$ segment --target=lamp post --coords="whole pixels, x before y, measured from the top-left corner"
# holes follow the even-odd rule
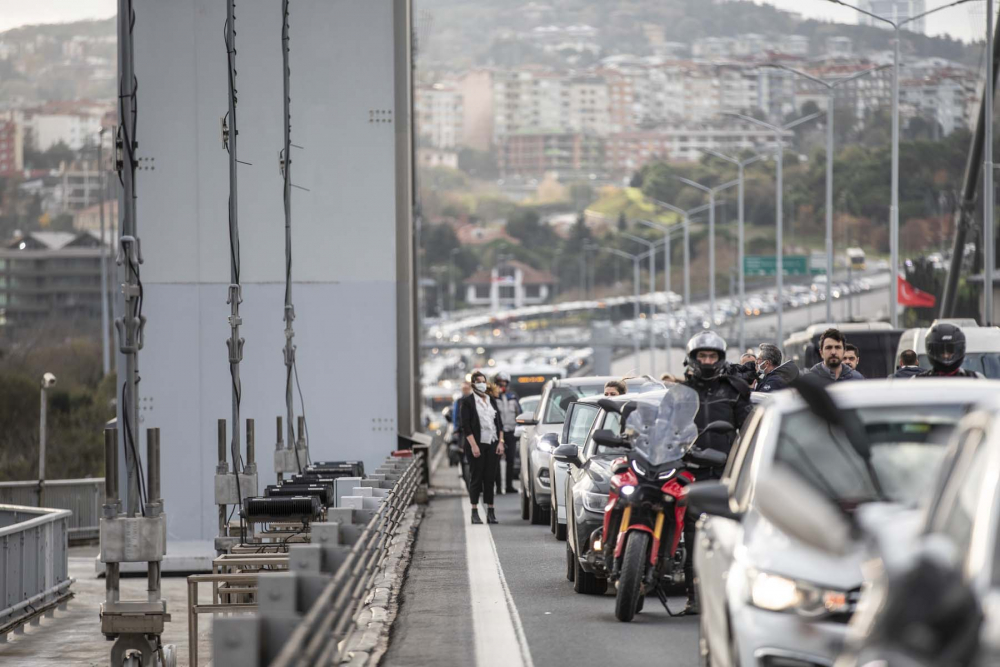
[[[667,308],[665,334],[666,358],[665,371],[670,372],[670,353],[672,346],[670,320],[672,316],[672,306],[670,298],[671,290],[671,236],[678,229],[658,222],[639,219],[635,222],[663,232],[662,242],[664,246],[665,262],[664,266],[665,278],[665,292]]]
[[[462,249],[458,248],[452,248],[449,254],[449,313],[455,312],[455,304],[456,290],[454,278],[455,265],[454,261],[455,255]]]
[[[39,450],[38,483],[39,507],[44,507],[44,489],[47,436],[47,390],[55,386],[57,379],[52,373],[46,372],[43,376],[40,383],[40,411],[39,434]]]
[[[900,42],[902,28],[915,21],[937,12],[972,1],[973,0],[956,0],[940,7],[935,8],[897,22],[847,3],[842,0],[824,0],[827,2],[848,8],[889,25],[894,31],[894,43],[892,97],[891,182],[890,223],[890,318],[892,327],[898,327],[898,282],[899,246],[899,86]],[[992,55],[989,51],[985,56],[990,63],[988,67],[992,69],[991,61]],[[992,181],[993,175],[991,171],[984,176]],[[988,26],[987,31],[991,32],[993,26]],[[987,88],[992,85],[988,81]]]
[[[833,267],[833,193],[834,105],[836,88],[842,84],[861,78],[890,66],[884,65],[860,71],[848,76],[831,79],[823,79],[812,75],[804,71],[781,64],[769,64],[765,67],[781,69],[802,77],[826,88],[827,92],[827,101],[826,114],[827,118],[826,139],[826,200],[825,239],[827,291],[832,283]],[[832,322],[832,300],[827,293],[826,306],[826,322]]]
[[[100,260],[101,316],[102,366],[103,375],[107,376],[110,372],[110,348],[108,324],[107,248],[106,248],[107,238],[105,234],[105,209],[106,191],[105,172],[103,158],[103,138],[106,128],[102,125],[99,131],[98,154],[98,173],[100,192],[99,205],[100,221],[100,245],[101,253]]]
[[[701,149],[705,154],[713,156],[736,165],[738,170],[738,249],[737,253],[738,271],[739,332],[739,346],[741,350],[745,350],[745,314],[744,310],[745,294],[745,269],[744,265],[745,239],[745,167],[761,160],[767,159],[768,156],[758,154],[744,160],[709,149]]]
[[[771,124],[743,114],[731,113],[725,114],[771,130],[775,133],[776,183],[776,281],[777,297],[776,301],[777,325],[777,339],[776,343],[780,349],[783,345],[783,168],[784,132],[818,117],[822,114],[818,112],[800,118],[780,126]],[[829,286],[827,298],[830,299]]]
[[[651,374],[655,369],[655,345],[652,314],[654,310],[653,299],[655,292],[655,248],[661,242],[652,242],[637,236],[624,232],[619,232],[623,237],[646,246],[648,251],[649,267],[649,349],[651,368]]]
[[[639,331],[640,310],[639,308],[640,286],[640,261],[644,255],[637,255],[625,252],[614,248],[602,247],[596,247],[592,249],[611,253],[623,258],[633,260],[634,306],[633,311],[634,315],[635,329],[633,334],[634,354],[636,367],[636,371],[640,372],[640,344],[638,335]]]
[[[709,274],[710,320],[714,328],[716,309],[715,260],[715,196],[717,192],[739,184],[738,180],[734,180],[714,187],[710,187],[683,177],[675,177],[678,181],[698,189],[708,194],[709,198],[709,232],[708,236],[709,244]]]
[[[708,203],[686,210],[663,201],[651,199],[654,204],[682,216],[684,276],[683,281],[683,294],[685,310],[685,334],[688,334],[687,316],[690,311],[690,232],[691,216],[711,207]]]

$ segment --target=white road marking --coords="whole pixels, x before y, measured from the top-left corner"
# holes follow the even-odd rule
[[[476,667],[533,667],[531,656],[517,609],[503,573],[493,538],[488,525],[472,525],[465,516],[466,559],[468,564]]]

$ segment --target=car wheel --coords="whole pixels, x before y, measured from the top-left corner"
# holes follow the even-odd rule
[[[598,577],[584,570],[575,555],[573,555],[574,577],[574,591],[579,594],[594,595],[602,595],[607,592],[608,584],[607,579]]]
[[[544,509],[537,503],[533,494],[529,499],[529,517],[531,525],[543,525],[549,518],[546,514]]]
[[[529,509],[528,498],[526,492],[522,486],[519,492],[521,507],[521,516],[522,520],[527,520],[530,518],[529,513]]]
[[[712,667],[713,663],[710,647],[708,640],[708,634],[706,630],[706,620],[707,614],[702,613],[699,618],[699,663],[700,667]]]
[[[551,512],[554,517],[555,528],[554,532],[555,536],[558,541],[567,541],[567,524],[559,524],[557,516],[557,509],[553,508]]]
[[[557,519],[557,514],[555,502],[554,495],[550,495],[550,502],[549,523],[550,532],[554,534],[556,533]]]
[[[568,543],[566,546],[566,577],[568,581],[573,582],[575,579],[576,565],[576,557]]]

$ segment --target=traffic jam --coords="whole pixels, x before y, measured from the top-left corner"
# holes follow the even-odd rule
[[[698,616],[700,664],[790,667],[821,665],[983,665],[1000,661],[1000,493],[1000,384],[995,380],[1000,352],[1000,330],[961,320],[938,320],[927,328],[895,332],[896,347],[886,352],[885,331],[828,327],[808,334],[787,359],[773,343],[734,356],[720,336],[706,329],[688,341],[683,376],[601,377],[497,371],[470,373],[463,399],[446,408],[450,463],[461,467],[473,501],[471,523],[479,523],[478,494],[504,477],[500,458],[483,447],[453,411],[475,406],[477,429],[483,421],[483,406],[494,406],[497,432],[507,431],[502,414],[517,406],[516,425],[507,436],[507,491],[519,495],[521,520],[551,529],[544,537],[565,542],[565,579],[576,594],[607,597],[608,621],[630,623],[650,605],[664,606],[669,616]],[[487,523],[496,523],[490,493]]]

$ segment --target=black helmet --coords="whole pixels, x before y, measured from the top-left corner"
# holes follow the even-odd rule
[[[687,345],[687,364],[693,377],[699,379],[710,379],[716,377],[722,373],[726,365],[726,353],[727,345],[724,339],[712,330],[704,330],[691,338]],[[697,355],[698,351],[715,351],[718,355],[718,360],[713,364],[702,364],[697,361]]]
[[[928,330],[925,336],[925,348],[929,359],[935,371],[942,373],[951,373],[960,368],[964,360],[966,345],[966,337],[960,328],[950,323],[937,323]]]

